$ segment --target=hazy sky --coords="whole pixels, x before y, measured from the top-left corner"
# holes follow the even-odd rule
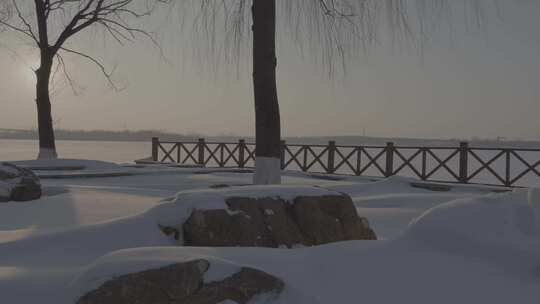
[[[301,56],[289,39],[281,39],[278,52],[278,85],[284,136],[316,135],[360,135],[365,127],[367,135],[395,137],[502,137],[540,140],[540,2],[533,0],[504,0],[501,19],[491,18],[483,30],[473,29],[467,32],[456,29],[452,35],[445,31],[437,32],[420,57],[414,49],[383,43],[350,63],[345,76],[338,72],[330,80],[323,68],[305,55]],[[159,53],[147,42],[117,46],[93,35],[85,35],[70,44],[89,49],[90,53],[107,58],[108,67],[116,67],[114,77],[125,89],[119,92],[111,90],[94,65],[66,56],[71,74],[82,88],[77,96],[61,81],[57,81],[53,98],[53,114],[56,127],[66,129],[101,129],[120,130],[157,129],[185,133],[252,135],[254,126],[252,88],[249,69],[244,67],[238,75],[235,66],[222,67],[214,74],[211,65],[201,68],[199,61],[191,62],[193,48],[173,30],[177,25],[157,27],[168,62],[160,58]],[[6,33],[0,33],[0,128],[33,128],[36,124],[32,66],[36,66],[36,60],[23,42]]]

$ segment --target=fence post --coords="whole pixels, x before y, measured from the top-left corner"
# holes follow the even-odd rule
[[[238,164],[239,168],[244,168],[245,166],[245,145],[246,147],[245,141],[244,139],[240,139],[238,144],[239,150]]]
[[[506,166],[505,175],[505,185],[506,187],[510,187],[512,186],[511,179],[511,150],[506,150],[506,158],[505,162],[506,162],[505,168]]]
[[[282,170],[285,169],[285,156],[286,142],[285,140],[281,140],[280,143],[280,150],[281,168]]]
[[[205,164],[205,155],[204,157],[205,151],[205,146],[206,146],[204,138],[199,138],[198,141],[198,164],[202,166],[206,165]]]
[[[468,179],[468,155],[469,147],[467,142],[460,142],[459,153],[459,182],[462,183],[467,183]]]
[[[422,165],[421,178],[422,180],[426,180],[427,168],[427,149],[425,148],[421,148],[422,152]]]
[[[158,161],[158,154],[159,138],[157,137],[152,137],[152,160],[156,162]]]
[[[388,142],[385,149],[386,149],[386,167],[385,176],[388,177],[393,175],[393,169],[394,151],[395,147],[393,142]]]
[[[335,159],[336,143],[335,141],[329,141],[328,144],[328,160],[327,165],[328,163],[327,173],[333,174],[335,171],[334,164]]]

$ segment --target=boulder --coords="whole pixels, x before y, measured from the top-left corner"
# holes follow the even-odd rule
[[[284,283],[279,279],[263,272],[252,268],[242,268],[236,273],[219,281],[204,283],[204,275],[210,267],[210,262],[203,259],[193,260],[193,261],[178,263],[165,267],[119,276],[106,282],[96,289],[85,294],[78,300],[76,304],[217,304],[228,300],[243,304],[248,302],[257,295],[270,294],[280,294],[284,287]]]
[[[8,163],[0,163],[0,201],[6,202],[7,201],[26,201],[38,199],[40,198],[42,193],[41,188],[40,180],[31,170]]]
[[[310,244],[316,245],[340,241],[351,240],[375,240],[376,236],[374,232],[369,226],[367,219],[358,216],[356,209],[352,200],[348,195],[341,195],[339,196],[303,197],[297,197],[294,201],[294,216],[300,228]]]
[[[291,200],[287,200],[277,197],[252,198],[248,197],[227,197],[225,201],[228,209],[204,210],[195,209],[183,225],[184,245],[189,246],[205,246],[210,247],[231,246],[254,247],[286,247],[291,248],[299,245],[310,246],[348,240],[375,240],[376,236],[366,219],[358,216],[351,198],[345,194],[334,194],[318,196],[299,196]]]
[[[237,273],[221,281],[215,281],[205,285],[195,293],[180,303],[193,304],[208,304],[223,303],[228,300],[238,303],[243,304],[247,303],[256,296],[269,294],[277,296],[281,293],[284,287],[284,282],[273,276],[261,271],[251,268],[244,267]]]
[[[265,247],[273,247],[271,241],[265,233],[265,229],[262,222],[253,221],[248,214],[241,212],[230,214],[227,210],[219,209],[214,210],[194,210],[184,225],[184,244],[191,246],[211,246],[218,247],[239,246],[244,247],[248,246]]]
[[[273,197],[256,199],[243,197],[231,197],[226,200],[226,204],[228,205],[230,210],[237,211],[247,214],[250,219],[249,225],[259,227],[257,235],[261,235],[268,245],[263,247],[272,247],[287,246],[289,248],[298,244],[309,245],[306,241],[305,237],[302,233],[299,226],[295,222],[290,203],[282,199]],[[241,227],[245,229],[249,227]]]
[[[168,303],[172,299],[181,299],[190,295],[200,287],[204,274],[209,267],[209,263],[204,260],[189,261],[191,262],[180,263],[160,268],[120,276],[106,282],[97,289],[88,293],[78,300],[77,304],[90,304],[97,303],[104,304],[159,303]]]

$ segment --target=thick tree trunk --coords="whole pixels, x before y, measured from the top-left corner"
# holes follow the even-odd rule
[[[38,159],[53,159],[57,158],[53,125],[52,121],[51,106],[49,92],[49,84],[53,60],[53,56],[42,50],[40,68],[36,72],[37,79],[36,90],[36,100],[38,120],[39,146],[39,150]]]
[[[253,0],[252,14],[253,24],[253,73],[256,125],[256,154],[254,184],[280,184],[281,177],[280,159],[281,155],[280,146],[280,118],[276,80],[276,64],[277,66],[275,41],[276,31],[276,0]]]

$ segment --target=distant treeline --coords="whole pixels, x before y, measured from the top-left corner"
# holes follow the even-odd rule
[[[371,145],[382,146],[389,142],[393,142],[397,146],[424,146],[428,147],[439,146],[446,146],[450,147],[454,146],[458,146],[460,142],[468,142],[473,147],[488,147],[509,148],[513,147],[530,148],[540,148],[540,142],[538,141],[499,139],[483,139],[479,138],[461,139],[437,139],[415,138],[399,138],[381,137],[359,136],[323,136],[319,137],[289,137],[285,139],[290,143],[313,144],[324,144],[330,141],[336,141],[336,144],[341,145],[349,145],[353,146],[358,145]]]
[[[396,145],[405,146],[457,146],[462,141],[468,141],[471,146],[492,147],[511,147],[540,148],[540,141],[533,141],[502,139],[482,139],[478,138],[466,139],[431,139],[409,138],[392,138],[361,136],[306,136],[304,137],[286,137],[285,139],[288,143],[295,144],[326,144],[330,141],[335,141],[339,145],[384,145],[388,142],[392,142]],[[254,142],[254,138],[231,135],[208,136],[201,134],[192,133],[188,134],[181,134],[156,130],[119,131],[99,130],[64,130],[60,129],[55,131],[56,139],[61,140],[115,141],[142,141],[149,142],[152,137],[159,137],[161,141],[195,141],[199,138],[204,138],[208,141],[225,142],[237,141],[241,138],[249,142]],[[0,129],[0,139],[19,139],[38,140],[37,130],[28,130]]]
[[[164,140],[181,141],[195,140],[201,137],[199,134],[179,134],[154,130],[120,131],[98,130],[65,130],[59,129],[55,131],[55,137],[59,140],[77,140],[100,141],[149,141],[153,137],[159,137]],[[0,138],[5,139],[33,139],[38,140],[38,135],[37,130],[24,130],[0,129]]]

